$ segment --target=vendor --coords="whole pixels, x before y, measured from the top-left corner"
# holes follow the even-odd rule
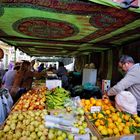
[[[126,91],[124,90],[130,91],[135,98],[136,98],[137,102],[137,112],[140,117],[140,65],[139,63],[135,64],[133,58],[130,56],[126,55],[122,55],[120,58],[120,59],[118,64],[121,69],[125,72],[125,75],[123,79],[121,80],[109,90],[107,94],[110,96],[120,94],[121,92],[122,91]]]
[[[10,92],[14,100],[15,103],[18,100],[22,94],[31,89],[33,80],[33,77],[38,77],[36,78],[44,77],[46,76],[46,72],[35,72],[31,71],[31,66],[29,61],[23,61],[23,62],[19,70],[16,72],[14,80],[13,85]]]

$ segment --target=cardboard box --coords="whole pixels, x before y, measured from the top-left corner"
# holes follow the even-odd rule
[[[50,90],[59,86],[60,87],[62,87],[62,80],[46,80],[46,87]]]
[[[96,134],[94,135],[98,137],[98,140],[140,140],[140,134],[136,134],[124,135],[118,136],[106,137],[102,136],[100,132],[98,130],[95,125],[91,123],[87,117],[86,115],[86,119],[89,125],[88,125],[90,128],[93,134]]]

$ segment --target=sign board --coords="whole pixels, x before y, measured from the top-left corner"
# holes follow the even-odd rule
[[[91,113],[100,112],[101,110],[101,106],[92,106],[91,109]]]
[[[62,87],[62,81],[60,80],[46,80],[46,87],[50,90],[59,86],[60,87]]]
[[[132,136],[125,136],[120,138],[120,140],[135,140],[135,135],[130,135]]]

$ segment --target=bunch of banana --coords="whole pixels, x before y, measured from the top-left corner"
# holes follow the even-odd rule
[[[70,93],[64,89],[62,88],[57,87],[57,88],[50,90],[46,92],[46,100],[48,108],[49,109],[63,109],[64,107],[65,100],[69,98]]]

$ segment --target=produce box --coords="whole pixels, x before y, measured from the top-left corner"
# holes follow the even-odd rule
[[[100,140],[101,136],[98,132],[96,128],[90,123],[89,119],[85,116],[85,119],[88,125],[88,127],[92,133],[92,134],[98,138],[98,140]]]
[[[92,133],[98,137],[98,140],[140,140],[140,134],[133,134],[125,135],[117,136],[105,137],[101,135],[101,134],[95,125],[91,123],[87,117],[87,114],[85,117],[88,124],[88,126],[92,132]]]

